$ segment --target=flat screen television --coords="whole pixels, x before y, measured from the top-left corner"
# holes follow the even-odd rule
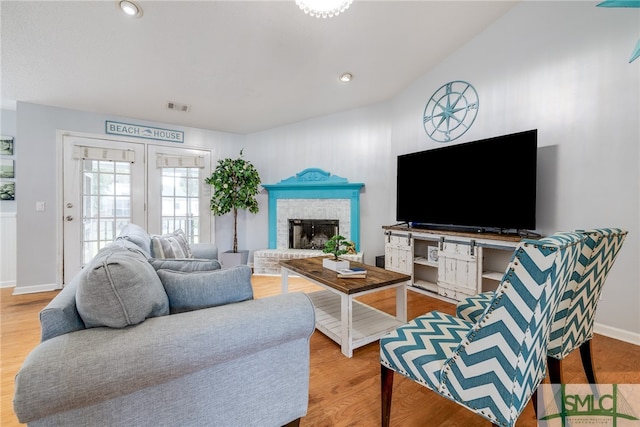
[[[396,220],[401,223],[408,223],[413,227],[460,230],[479,232],[522,233],[536,228],[537,129],[403,155],[397,157],[397,187]]]

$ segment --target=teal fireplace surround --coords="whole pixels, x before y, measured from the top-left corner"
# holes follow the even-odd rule
[[[289,178],[283,180],[276,184],[265,184],[261,186],[268,191],[269,195],[268,201],[269,205],[268,215],[269,225],[269,249],[277,249],[277,200],[282,199],[350,199],[350,240],[354,242],[358,251],[360,247],[360,189],[365,185],[361,183],[349,183],[347,179],[337,176],[318,168],[308,168]]]

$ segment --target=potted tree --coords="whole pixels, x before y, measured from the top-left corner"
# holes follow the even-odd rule
[[[336,271],[340,269],[348,269],[350,265],[349,261],[339,259],[339,256],[349,253],[349,249],[352,244],[346,240],[343,236],[336,234],[327,241],[323,249],[323,253],[328,253],[333,255],[333,257],[323,259],[323,267]]]
[[[248,250],[238,251],[237,230],[237,214],[239,209],[243,209],[255,214],[260,210],[256,197],[261,180],[257,170],[250,162],[242,158],[244,150],[240,150],[240,156],[234,159],[228,158],[219,160],[215,169],[205,182],[213,187],[213,192],[210,203],[210,208],[213,214],[218,216],[232,212],[234,221],[233,244],[232,250],[220,254],[220,261],[225,269],[239,264],[246,264],[248,259]]]

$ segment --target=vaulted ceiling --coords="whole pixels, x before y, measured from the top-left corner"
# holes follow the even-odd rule
[[[0,5],[1,19],[1,86],[2,108],[15,109],[16,100],[199,128],[245,134],[388,100],[426,73],[453,51],[470,40],[509,10],[516,1],[403,1],[355,0],[347,11],[335,17],[323,19],[305,15],[292,0],[232,1],[137,1],[144,11],[140,19],[124,16],[115,0],[85,1],[2,1]],[[167,102],[189,105],[189,113],[167,109]],[[342,72],[352,72],[353,79],[348,85],[337,80]]]

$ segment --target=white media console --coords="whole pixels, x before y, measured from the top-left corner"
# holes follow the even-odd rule
[[[499,283],[518,243],[522,240],[522,236],[487,233],[471,233],[422,229],[403,226],[384,226],[385,250],[385,269],[411,275],[408,289],[450,301],[458,301],[481,292],[495,289]]]

